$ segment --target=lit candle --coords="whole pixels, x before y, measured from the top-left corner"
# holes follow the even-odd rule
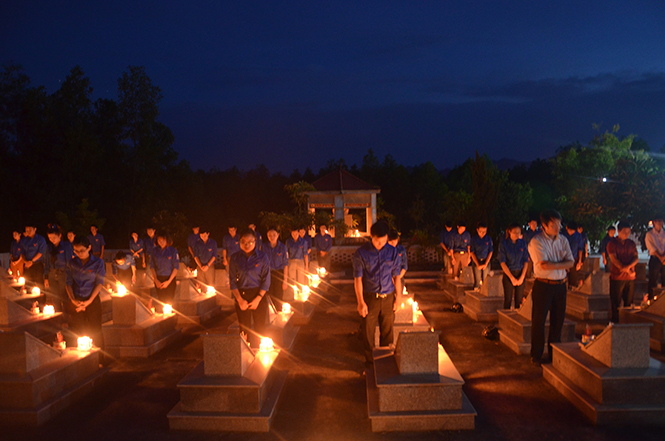
[[[93,343],[91,338],[86,336],[82,336],[84,337],[79,337],[77,340],[78,350],[81,351],[89,351],[92,349],[92,345]]]
[[[36,286],[32,288],[31,293],[34,295],[40,295],[41,291],[39,287]]]
[[[208,295],[212,295],[216,293],[216,291],[214,287],[212,286],[208,286],[207,289],[207,293]]]
[[[172,306],[169,304],[165,304],[163,307],[163,314],[166,315],[170,315],[173,313]]]
[[[291,305],[288,303],[284,303],[282,306],[282,313],[286,314],[290,314],[291,312]]]
[[[412,317],[414,324],[417,320],[418,312],[418,303],[414,301],[412,305],[412,310],[413,314]]]
[[[38,302],[35,301],[32,306],[31,311],[31,312],[35,314],[39,314],[40,312],[40,310]]]
[[[127,294],[127,290],[125,286],[123,284],[119,283],[117,285],[117,295],[120,297],[124,296]]]
[[[18,280],[18,284],[22,286],[25,285],[26,281],[24,277],[19,277]]]
[[[268,352],[272,352],[274,349],[273,339],[266,337],[262,337],[261,340],[260,344],[259,351],[264,353]]]
[[[53,305],[45,305],[43,309],[43,314],[46,315],[51,315],[55,314],[55,310]]]
[[[310,294],[310,288],[307,286],[302,286],[302,290],[301,297],[302,301],[305,302],[307,301]]]
[[[193,277],[197,277],[197,270],[195,270],[197,269],[193,270],[192,275],[193,273]]]

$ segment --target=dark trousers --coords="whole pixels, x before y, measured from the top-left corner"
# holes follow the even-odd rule
[[[532,326],[531,337],[532,341],[531,352],[531,357],[537,360],[541,360],[544,351],[545,337],[545,323],[549,311],[550,319],[548,343],[548,351],[551,356],[551,344],[560,342],[563,325],[565,317],[566,305],[567,288],[565,283],[554,285],[535,280],[532,292]]]
[[[330,249],[329,251],[324,254],[326,255],[322,255],[321,252],[318,252],[317,259],[317,265],[326,269],[326,271],[330,271],[331,253]]]
[[[244,332],[248,337],[253,347],[258,347],[260,340],[260,336],[264,336],[268,325],[269,308],[267,299],[264,297],[260,302],[258,306],[255,310],[241,310],[237,302],[235,302],[235,307],[241,332]],[[249,288],[247,289],[239,289],[241,297],[249,303],[259,295],[260,288]]]
[[[614,323],[619,323],[619,316],[618,309],[623,299],[624,308],[633,305],[634,291],[634,280],[610,280],[610,289],[611,311],[611,321]]]
[[[281,311],[282,306],[284,297],[284,290],[282,289],[284,280],[284,270],[282,269],[280,270],[271,270],[271,282],[270,287],[267,293],[274,301],[275,307],[277,311]]]
[[[388,346],[394,342],[393,328],[394,318],[394,314],[393,307],[395,299],[394,293],[389,294],[384,298],[377,298],[376,293],[364,293],[364,300],[368,308],[368,313],[364,320],[364,344],[366,360],[372,362],[372,353],[375,346],[375,334],[377,325],[379,326],[380,334],[380,346]]]
[[[161,312],[164,304],[168,304],[173,305],[175,296],[176,286],[176,281],[175,279],[165,288],[156,288],[156,297],[161,303],[156,306],[156,311]],[[157,275],[157,279],[159,282],[163,282],[169,279],[171,276],[161,276]]]
[[[29,268],[24,266],[24,276],[26,280],[38,285],[42,286],[44,279],[44,264],[43,260],[38,260],[40,261],[34,262]]]
[[[88,336],[93,340],[93,344],[100,348],[104,348],[104,342],[102,330],[102,310],[100,297],[98,295],[93,302],[84,311],[76,312],[76,306],[70,301],[67,302],[67,308],[69,328],[73,335],[73,340],[68,345],[76,347],[76,338],[83,336]]]
[[[522,303],[524,295],[525,284],[524,282],[518,286],[514,286],[508,276],[504,274],[502,281],[504,292],[504,309],[510,309],[514,297],[514,303],[515,309],[518,309]],[[511,274],[517,279],[521,277],[522,270],[511,270]]]
[[[56,312],[63,312],[63,305],[70,302],[66,290],[66,273],[65,269],[52,269],[48,272],[49,289],[45,290],[46,303],[54,306]]]
[[[660,281],[661,286],[665,286],[665,270],[661,261],[656,256],[651,256],[649,261],[648,268],[648,291],[649,299],[653,300],[653,290],[657,285]]]

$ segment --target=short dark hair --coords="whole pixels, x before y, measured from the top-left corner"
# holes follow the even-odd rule
[[[251,236],[252,238],[256,239],[256,234],[253,230],[249,228],[246,228],[242,230],[239,235],[239,238],[247,237]]]
[[[567,229],[576,230],[578,226],[576,222],[572,221],[571,221],[567,223],[566,226]]]
[[[519,228],[521,232],[521,230],[522,226],[517,223],[513,222],[508,225],[505,231],[506,235],[506,238],[509,238],[510,231],[511,231],[516,228]]]
[[[487,223],[483,221],[477,223],[477,228],[488,228]]]
[[[372,237],[384,237],[388,235],[390,231],[390,227],[387,222],[383,221],[384,220],[379,220],[372,225],[370,229],[370,233]]]
[[[80,235],[76,235],[73,241],[72,240],[72,245],[79,245],[84,247],[87,248],[90,246],[90,243],[87,237],[88,236]]]
[[[125,260],[126,258],[126,253],[122,251],[118,251],[115,256],[114,259],[116,261],[121,260]]]
[[[99,228],[96,224],[92,224],[90,225],[91,229],[93,226],[94,228],[99,229]]]
[[[389,230],[388,239],[390,241],[399,239],[400,238],[400,234],[397,230],[393,229]]]
[[[199,229],[199,234],[206,233],[210,234],[210,228],[206,227],[198,227]]]
[[[621,221],[618,223],[617,230],[620,231],[626,228],[631,228],[631,226],[629,222],[625,221]]]
[[[25,227],[31,227],[36,229],[37,228],[36,223],[27,223],[26,222]]]
[[[272,231],[270,230],[274,230],[274,231],[279,233],[278,227],[274,225],[272,225],[268,227],[267,232]]]
[[[607,227],[606,231],[615,230],[616,230],[616,227],[613,225],[611,225]]]
[[[461,221],[463,222],[458,222],[457,225],[457,227],[464,227],[468,226],[466,224],[466,222]]]
[[[50,224],[48,225],[47,234],[53,234],[62,235],[62,231],[60,227],[56,224]]]
[[[541,224],[545,225],[550,223],[553,220],[557,220],[561,221],[563,219],[562,218],[561,214],[557,211],[553,209],[547,209],[542,212],[541,211],[540,218]]]
[[[446,227],[451,228],[453,227],[453,223],[450,221],[446,221],[444,225]]]
[[[171,237],[169,233],[165,230],[156,231],[155,236],[156,240],[157,239],[161,237],[165,239],[170,246],[171,238]]]
[[[652,221],[660,220],[663,221],[664,219],[662,215],[660,214],[657,215],[652,218]]]
[[[327,223],[321,223],[318,228],[321,229],[319,228],[323,226],[327,228],[328,227]]]

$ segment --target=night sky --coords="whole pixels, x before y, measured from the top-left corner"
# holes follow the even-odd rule
[[[272,171],[288,172],[310,166],[316,172],[329,159],[344,158],[348,164],[359,163],[369,147],[381,158],[388,153],[405,166],[431,161],[441,170],[459,164],[479,150],[494,159],[508,158],[524,161],[553,156],[557,147],[577,141],[585,144],[595,135],[591,124],[600,123],[605,131],[620,123],[620,135],[636,134],[657,151],[665,142],[665,1],[555,1],[544,3],[529,1],[280,1],[58,1],[23,1],[3,2],[0,20],[0,64],[12,61],[22,65],[34,84],[54,92],[73,66],[80,65],[94,86],[94,97],[116,98],[117,80],[129,65],[142,65],[163,94],[160,119],[171,128],[176,138],[174,148],[196,168],[249,169],[263,163]]]

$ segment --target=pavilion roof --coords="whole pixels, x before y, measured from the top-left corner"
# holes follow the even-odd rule
[[[379,191],[379,187],[370,184],[364,181],[345,170],[340,168],[320,178],[312,184],[317,192],[334,192],[357,191],[366,191],[372,193]]]

